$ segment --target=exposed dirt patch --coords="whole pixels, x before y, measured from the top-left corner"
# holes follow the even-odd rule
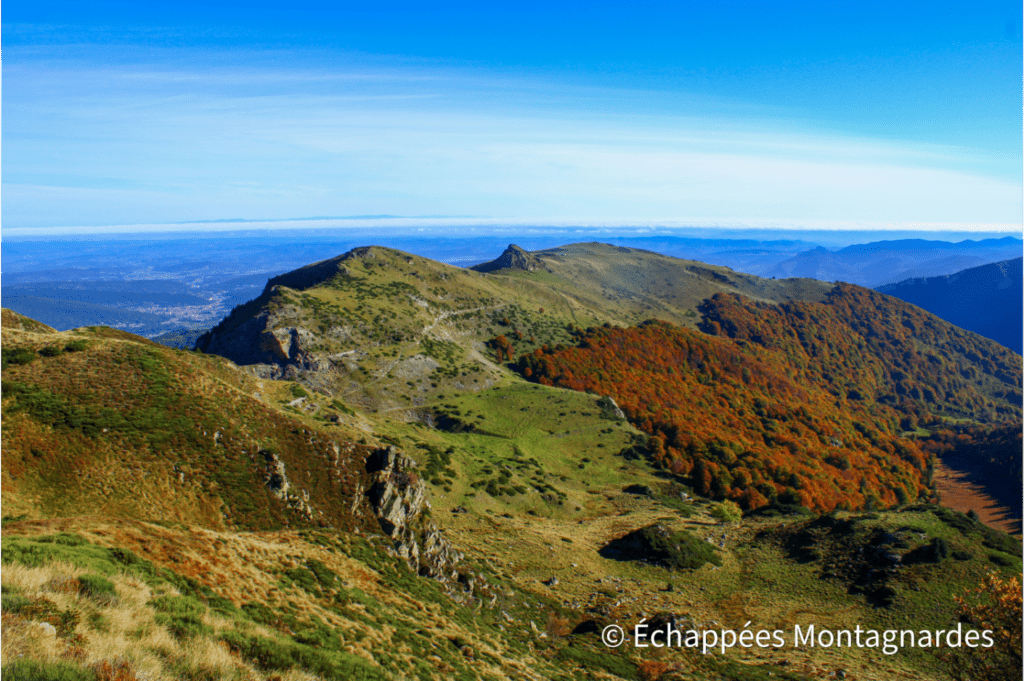
[[[941,505],[965,513],[972,509],[977,513],[980,520],[988,526],[1005,531],[1016,536],[1021,536],[1020,509],[1016,512],[1000,504],[992,497],[988,495],[982,485],[970,481],[968,472],[958,471],[938,463],[935,470],[934,478],[941,497]]]

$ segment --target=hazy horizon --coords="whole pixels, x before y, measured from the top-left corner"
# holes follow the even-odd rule
[[[742,227],[933,229],[1017,232],[1024,219],[1021,191],[1020,7],[1006,3],[934,7],[862,3],[855,7],[668,5],[522,5],[514,12],[474,6],[303,6],[283,15],[268,4],[186,3],[160,7],[59,3],[8,3],[4,17],[3,225],[5,235],[148,229],[185,222],[212,231],[224,220],[296,221],[301,216],[405,216],[411,230],[426,219],[511,225],[719,225]]]

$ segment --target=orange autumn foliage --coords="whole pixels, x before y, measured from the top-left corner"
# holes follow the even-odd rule
[[[852,286],[839,285],[824,303],[759,304],[736,295],[717,295],[702,305],[704,334],[654,320],[632,328],[592,328],[577,334],[578,346],[539,350],[518,359],[519,370],[541,383],[613,396],[631,422],[651,435],[648,449],[658,462],[686,475],[697,493],[735,500],[747,509],[776,500],[804,505],[819,511],[901,503],[927,496],[928,457],[913,440],[900,437],[906,423],[932,422],[946,414],[993,420],[1020,421],[1020,357],[895,299]],[[986,394],[970,372],[986,374],[985,386],[998,385]]]
[[[956,651],[944,656],[953,678],[976,681],[1001,681],[1012,678],[1019,678],[1022,664],[1022,597],[1020,576],[1006,578],[996,573],[990,573],[978,587],[955,599],[960,619],[981,630],[991,631],[994,644],[991,648],[982,647],[968,651]]]

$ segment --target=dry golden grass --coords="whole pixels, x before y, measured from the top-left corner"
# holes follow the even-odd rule
[[[410,632],[434,642],[435,649],[448,650],[457,639],[476,652],[470,663],[479,673],[497,678],[543,679],[545,674],[534,671],[544,660],[512,650],[497,631],[474,627],[453,603],[421,601],[394,587],[384,575],[358,560],[305,539],[300,532],[232,533],[198,529],[173,529],[140,522],[107,518],[77,518],[19,522],[4,528],[5,537],[72,532],[99,546],[126,548],[158,565],[192,577],[238,605],[258,602],[277,612],[288,612],[301,622],[321,621],[344,640],[342,650],[388,669],[402,679],[402,669],[411,669],[425,657],[408,644]],[[261,671],[241,659],[218,640],[221,633],[233,630],[270,638],[282,638],[282,631],[248,621],[233,621],[208,610],[203,620],[213,633],[182,640],[156,622],[156,611],[148,602],[156,596],[179,593],[167,585],[154,589],[128,575],[111,576],[118,594],[117,600],[103,604],[78,595],[74,580],[85,571],[72,565],[50,564],[40,568],[4,565],[3,587],[31,599],[47,597],[59,608],[81,613],[74,634],[82,634],[81,651],[73,658],[69,645],[50,638],[49,649],[28,619],[16,617],[3,626],[17,636],[5,637],[4,660],[8,659],[8,640],[13,654],[45,661],[74,659],[84,665],[126,660],[141,677],[160,681],[181,678],[182,670],[200,670],[216,678],[273,679],[307,681],[318,678],[300,671]],[[337,575],[342,588],[365,595],[342,611],[331,607],[331,601],[281,582],[282,572],[303,566],[310,559],[315,559]],[[434,677],[419,669],[414,678],[446,678],[445,661],[438,657]]]
[[[2,620],[2,664],[6,664],[11,661],[23,657],[49,662],[59,660],[68,647],[57,638],[54,632],[46,628],[42,623],[34,622],[12,615],[4,614]]]
[[[23,658],[47,662],[72,661],[88,667],[99,668],[106,662],[116,669],[119,664],[126,663],[137,677],[155,681],[174,681],[181,678],[180,669],[209,669],[219,678],[249,678],[255,680],[269,678],[228,651],[225,644],[203,637],[181,642],[155,620],[155,610],[148,603],[157,593],[135,577],[121,574],[110,577],[117,591],[117,597],[104,603],[78,594],[75,580],[87,571],[71,564],[51,563],[42,567],[28,567],[16,564],[5,565],[2,574],[3,589],[37,602],[50,601],[59,610],[74,613],[78,620],[71,632],[59,637],[53,626],[19,614],[4,615],[2,664]],[[205,621],[216,629],[228,626],[228,620],[207,614]],[[175,589],[164,589],[159,594],[178,595]],[[298,674],[295,679],[309,678]],[[262,627],[253,627],[268,634]]]

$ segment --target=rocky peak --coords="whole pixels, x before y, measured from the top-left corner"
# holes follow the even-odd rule
[[[505,269],[512,269],[526,271],[535,271],[540,265],[538,259],[518,246],[511,244],[506,249],[498,258],[492,261],[474,266],[470,269],[481,272],[490,272]]]

